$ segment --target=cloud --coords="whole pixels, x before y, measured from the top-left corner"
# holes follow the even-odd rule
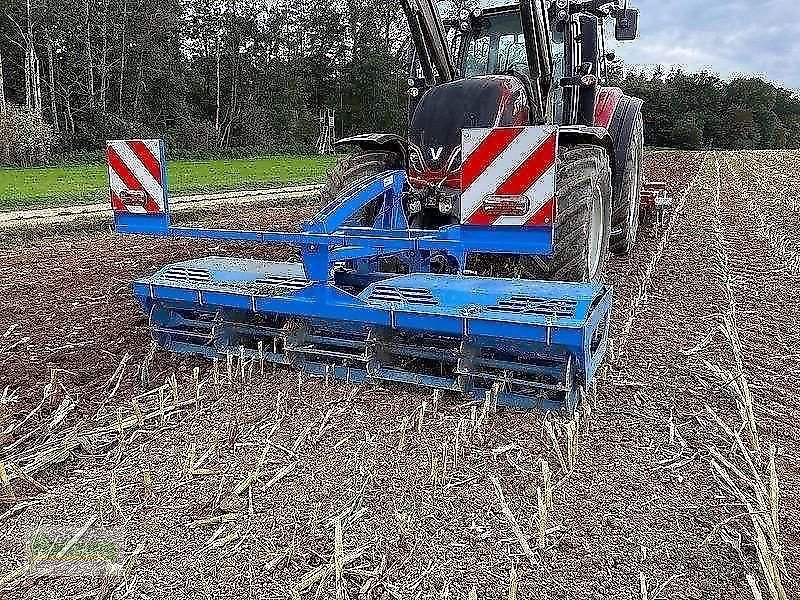
[[[800,88],[800,20],[796,16],[797,7],[794,0],[765,0],[758,2],[707,0],[701,3],[696,0],[631,0],[629,5],[641,8],[640,39],[634,42],[617,45],[617,54],[630,66],[680,65],[691,71],[706,69],[718,72],[725,77],[740,74],[757,74],[777,83],[793,88]]]

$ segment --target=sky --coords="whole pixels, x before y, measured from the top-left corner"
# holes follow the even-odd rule
[[[617,45],[617,53],[627,65],[681,65],[691,71],[707,69],[720,73],[724,78],[737,74],[758,74],[771,81],[789,88],[800,88],[800,1],[792,0],[629,0],[629,6],[641,8],[639,40]]]

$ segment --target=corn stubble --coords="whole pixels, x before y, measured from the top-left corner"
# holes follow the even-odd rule
[[[254,576],[290,598],[509,598],[527,598],[554,566],[549,559],[563,551],[557,533],[573,527],[559,505],[584,492],[578,488],[596,440],[596,424],[606,410],[589,395],[573,418],[497,413],[496,390],[475,401],[463,403],[439,391],[407,397],[405,390],[359,387],[334,382],[330,372],[320,380],[266,366],[261,342],[253,354],[236,347],[226,356],[164,376],[164,355],[151,346],[138,364],[127,352],[117,356],[99,382],[108,405],[83,424],[78,419],[82,398],[65,386],[66,374],[56,369],[47,372],[36,403],[6,431],[12,443],[0,446],[0,495],[14,503],[0,518],[1,524],[53,491],[38,480],[53,466],[86,453],[109,457],[108,477],[103,478],[102,503],[93,519],[118,523],[139,511],[159,511],[191,541],[192,566],[208,591],[218,584],[216,566],[235,559],[241,578],[253,577],[246,566],[254,554],[259,558]],[[715,527],[707,539],[742,540],[736,551],[746,569],[743,583],[755,599],[786,600],[784,555],[780,537],[780,502],[786,499],[776,463],[781,456],[761,422],[758,388],[752,384],[736,295],[740,284],[720,220],[717,192],[717,228],[709,232],[715,277],[725,299],[716,316],[714,337],[685,352],[698,363],[708,387],[708,406],[697,416],[713,433],[701,449],[686,431],[686,420],[671,412],[663,435],[682,455],[667,466],[677,472],[697,456],[708,457],[709,473],[735,513]],[[635,275],[630,303],[623,306],[612,358],[615,365],[626,363],[629,344],[648,305],[656,300],[655,282],[679,223],[686,223],[687,199],[701,180],[698,173],[679,200],[673,217]],[[141,546],[119,557],[99,580],[93,596],[107,598],[138,593],[135,579],[147,577],[146,569],[136,570]],[[757,192],[742,198],[763,228],[763,235],[792,272],[797,254],[785,231],[770,226]],[[619,593],[650,600],[672,597],[667,589],[676,576],[641,568]],[[38,579],[28,567],[0,572],[0,589],[16,591]],[[452,566],[448,552],[467,552],[474,547],[485,563],[468,572],[444,572]],[[283,511],[292,510],[290,534],[258,528]],[[154,530],[134,517],[131,531],[143,543]],[[164,438],[162,455],[149,455],[141,445],[152,438]],[[305,496],[303,486],[325,485],[326,498]],[[727,170],[747,180],[736,161],[725,158]],[[5,389],[0,406],[16,402],[14,389]],[[81,521],[74,528],[76,543],[86,534]],[[715,401],[721,388],[732,410]],[[131,379],[139,382],[142,392],[129,394]],[[716,353],[718,340],[724,341],[724,354]],[[706,164],[719,160],[708,152]],[[259,407],[248,414],[242,407]]]
[[[783,576],[786,572],[779,532],[779,484],[775,461],[776,449],[774,444],[770,444],[766,457],[760,437],[753,394],[750,388],[740,331],[735,289],[738,283],[733,273],[728,250],[728,245],[721,219],[721,167],[719,156],[715,155],[715,187],[712,205],[715,216],[713,234],[715,257],[714,267],[725,301],[722,312],[717,315],[718,330],[725,346],[731,363],[729,367],[713,363],[705,358],[701,359],[717,388],[727,390],[729,397],[734,400],[740,423],[728,423],[709,405],[705,406],[706,413],[728,446],[721,449],[712,444],[707,447],[713,474],[722,492],[734,501],[741,515],[735,515],[718,525],[709,537],[719,530],[721,536],[734,544],[745,567],[749,570],[755,567],[761,574],[760,582],[753,572],[747,572],[747,581],[754,598],[758,600],[763,597],[762,585],[772,600],[787,600],[787,595],[783,583]],[[743,537],[753,546],[755,556],[742,552],[739,541]],[[740,537],[731,537],[727,532],[733,527]]]

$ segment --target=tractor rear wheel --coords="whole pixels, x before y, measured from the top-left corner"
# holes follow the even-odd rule
[[[612,195],[610,166],[608,153],[601,146],[576,144],[563,144],[559,149],[558,165],[556,179],[556,220],[553,243],[553,254],[549,257],[532,256],[521,259],[519,276],[529,279],[576,282],[598,282],[602,280],[608,249]]]
[[[622,183],[619,190],[615,190],[613,203],[610,246],[611,252],[618,255],[626,255],[633,251],[636,240],[639,225],[642,159],[644,151],[643,119],[642,114],[638,113],[634,125],[631,142],[628,147],[625,167],[622,176]]]
[[[321,200],[324,206],[334,200],[345,191],[362,181],[388,170],[405,170],[403,156],[398,152],[383,150],[369,150],[350,155],[343,159],[328,173],[326,182],[321,193]],[[372,226],[379,206],[366,205],[356,217],[362,226]]]

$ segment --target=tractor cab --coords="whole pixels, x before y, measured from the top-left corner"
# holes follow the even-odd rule
[[[414,226],[427,229],[457,223],[461,217],[457,198],[461,164],[461,131],[465,129],[532,125],[593,126],[601,85],[606,75],[604,24],[608,16],[619,22],[626,18],[638,24],[636,9],[622,9],[618,3],[600,0],[549,2],[545,0],[500,0],[472,10],[462,9],[454,18],[440,19],[434,3],[422,1],[406,7],[414,43],[409,63],[409,101],[408,170],[410,184],[422,191],[408,205]],[[617,36],[622,39],[631,32],[624,31]]]
[[[470,14],[467,21],[451,22],[454,27],[452,44],[451,48],[457,56],[457,61],[460,67],[460,74],[464,77],[471,77],[502,73],[515,68],[527,73],[529,69],[524,36],[518,8],[497,13],[481,14],[481,19],[473,19]],[[469,23],[468,30],[462,31],[457,26],[461,23]]]
[[[487,10],[481,9],[472,12],[462,11],[458,20],[446,21],[450,25],[451,50],[456,57],[460,76],[466,78],[505,74],[513,74],[530,82],[530,69],[524,32],[518,3]],[[552,79],[557,84],[563,75],[564,35],[556,25],[555,15],[551,11],[547,14],[553,67]]]
[[[606,52],[605,41],[607,20],[614,19],[616,39],[622,41],[635,39],[638,29],[638,9],[622,7],[620,0],[518,0],[489,0],[473,10],[461,9],[458,14],[442,20],[432,0],[418,0],[412,5],[405,0],[403,4],[409,16],[413,41],[408,67],[411,105],[430,88],[459,79],[508,74],[520,78],[526,86],[532,112],[530,121],[535,124],[552,123],[562,125],[591,125],[596,94],[607,73],[607,60],[614,55]]]
[[[422,191],[408,205],[413,226],[427,229],[458,223],[461,218],[458,187],[461,177],[461,156],[462,130],[553,123],[551,90],[552,70],[549,40],[553,35],[544,31],[549,25],[543,2],[536,0],[536,9],[529,3],[529,30],[526,35],[520,4],[499,5],[485,9],[462,10],[456,19],[443,19],[441,45],[428,43],[432,32],[425,29],[425,2],[419,3],[421,31],[414,37],[423,43],[415,43],[410,65],[410,84],[408,173],[411,185]],[[540,35],[548,40],[544,45],[525,42]],[[445,51],[437,56],[438,48]]]

